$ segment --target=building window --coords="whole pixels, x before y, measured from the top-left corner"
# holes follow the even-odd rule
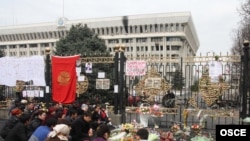
[[[162,37],[152,37],[151,40],[151,42],[162,42]]]
[[[37,44],[30,44],[29,47],[32,48],[36,48],[37,46]]]
[[[154,51],[154,46],[151,46],[151,51]]]
[[[160,25],[160,32],[164,32],[163,29],[163,25],[161,23]]]
[[[180,49],[180,46],[171,46],[171,50],[176,50],[176,51]]]
[[[136,38],[136,42],[138,43],[143,42],[147,42],[147,38]]]
[[[144,47],[142,45],[141,47],[141,51],[144,51]]]
[[[106,28],[107,35],[109,35],[109,28]]]
[[[168,46],[167,45],[166,50],[170,50],[170,46]]]
[[[158,26],[159,25],[155,24],[155,32],[158,32]]]
[[[179,31],[180,30],[179,25],[181,24],[176,24],[176,31]]]
[[[140,33],[143,33],[143,28],[140,24]]]
[[[129,47],[126,47],[126,51],[129,52]]]
[[[14,45],[10,45],[9,48],[11,49],[15,49],[17,47]]]
[[[159,51],[159,44],[156,44],[155,47],[156,47],[156,51]]]
[[[19,45],[19,48],[27,48],[27,45],[26,44],[23,44]]]
[[[110,44],[114,44],[119,43],[119,40],[117,39],[112,39],[108,40],[109,45]]]
[[[127,39],[122,39],[122,43],[132,43],[133,39],[129,39],[131,38]]]

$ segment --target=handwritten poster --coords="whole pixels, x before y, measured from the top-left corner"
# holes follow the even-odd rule
[[[219,82],[219,76],[223,75],[222,74],[222,66],[221,62],[215,61],[210,61],[209,64],[209,75],[211,79],[211,82]]]
[[[126,61],[126,75],[131,76],[140,76],[145,75],[146,71],[146,61],[138,60],[134,60],[132,61]]]

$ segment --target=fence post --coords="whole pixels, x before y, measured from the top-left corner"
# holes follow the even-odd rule
[[[46,54],[46,61],[45,59],[46,65],[45,63],[46,67],[45,72],[45,77],[46,85],[44,98],[46,105],[47,109],[49,107],[49,103],[51,100],[51,65],[50,52],[50,48],[46,48],[45,50]]]
[[[247,104],[248,104],[247,102],[249,102],[249,103],[250,105],[250,102],[248,100],[247,96],[248,92],[248,72],[249,74],[248,70],[249,56],[249,42],[247,39],[245,42],[244,40],[243,47],[244,45],[243,50],[244,50],[243,63],[243,76],[242,74],[243,79],[242,83],[243,89],[242,87],[241,101],[242,101],[240,116],[241,121],[248,116],[249,116],[250,111],[247,110],[250,110],[250,109]]]

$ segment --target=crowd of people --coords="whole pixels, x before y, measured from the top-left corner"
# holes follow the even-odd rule
[[[59,103],[54,103],[46,109],[45,104],[38,104],[33,102],[29,102],[26,100],[21,101],[16,101],[9,111],[9,117],[0,130],[0,136],[6,141],[107,141],[110,136],[111,130],[115,128],[111,123],[111,119],[106,112],[106,106],[97,104],[95,105],[89,105],[86,103],[76,103],[68,105],[64,105]],[[136,135],[136,140],[147,140],[148,135],[148,131],[145,129],[139,129]]]
[[[64,105],[59,103],[54,103],[46,108],[43,104],[37,104],[33,102],[28,102],[27,100],[23,100],[14,103],[9,112],[9,117],[0,130],[0,134],[2,138],[6,141],[66,141],[84,141],[93,140],[100,141],[100,139],[107,140],[110,134],[111,129],[114,128],[111,124],[111,120],[108,116],[105,110],[106,109],[105,105],[101,105],[97,104],[91,106],[85,103],[76,103],[68,105]]]

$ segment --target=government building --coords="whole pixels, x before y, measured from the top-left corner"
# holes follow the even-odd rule
[[[36,55],[45,55],[45,49],[48,48],[55,51],[56,42],[62,37],[66,36],[71,26],[80,23],[84,25],[86,24],[91,30],[101,38],[104,39],[108,50],[114,55],[114,47],[118,44],[126,46],[125,53],[126,57],[129,58],[138,59],[152,57],[166,57],[171,58],[191,56],[195,56],[200,44],[190,12],[177,12],[175,13],[160,13],[156,14],[134,15],[115,17],[99,18],[76,20],[69,20],[66,18],[62,17],[53,22],[32,24],[5,26],[0,27],[0,49],[4,51],[5,56],[22,57]],[[127,21],[127,26],[124,26],[123,20],[125,17]],[[50,55],[54,55],[52,51]]]
[[[48,47],[51,50],[55,50],[56,42],[61,38],[66,36],[72,26],[80,23],[87,26],[96,34],[101,38],[104,39],[108,50],[114,55],[116,46],[121,45],[125,47],[125,55],[128,60],[143,60],[147,61],[148,66],[154,65],[158,66],[158,70],[163,76],[167,76],[170,82],[176,69],[181,70],[184,74],[185,70],[181,68],[182,64],[180,58],[192,57],[195,56],[200,44],[192,18],[191,12],[177,12],[175,13],[161,13],[155,14],[135,15],[112,17],[75,20],[69,20],[66,18],[62,17],[53,22],[32,24],[7,26],[0,27],[0,49],[4,51],[5,56],[18,57],[23,57],[37,55],[45,56],[45,51]],[[50,51],[51,55],[53,55],[53,51]],[[190,83],[189,81],[186,85]]]

